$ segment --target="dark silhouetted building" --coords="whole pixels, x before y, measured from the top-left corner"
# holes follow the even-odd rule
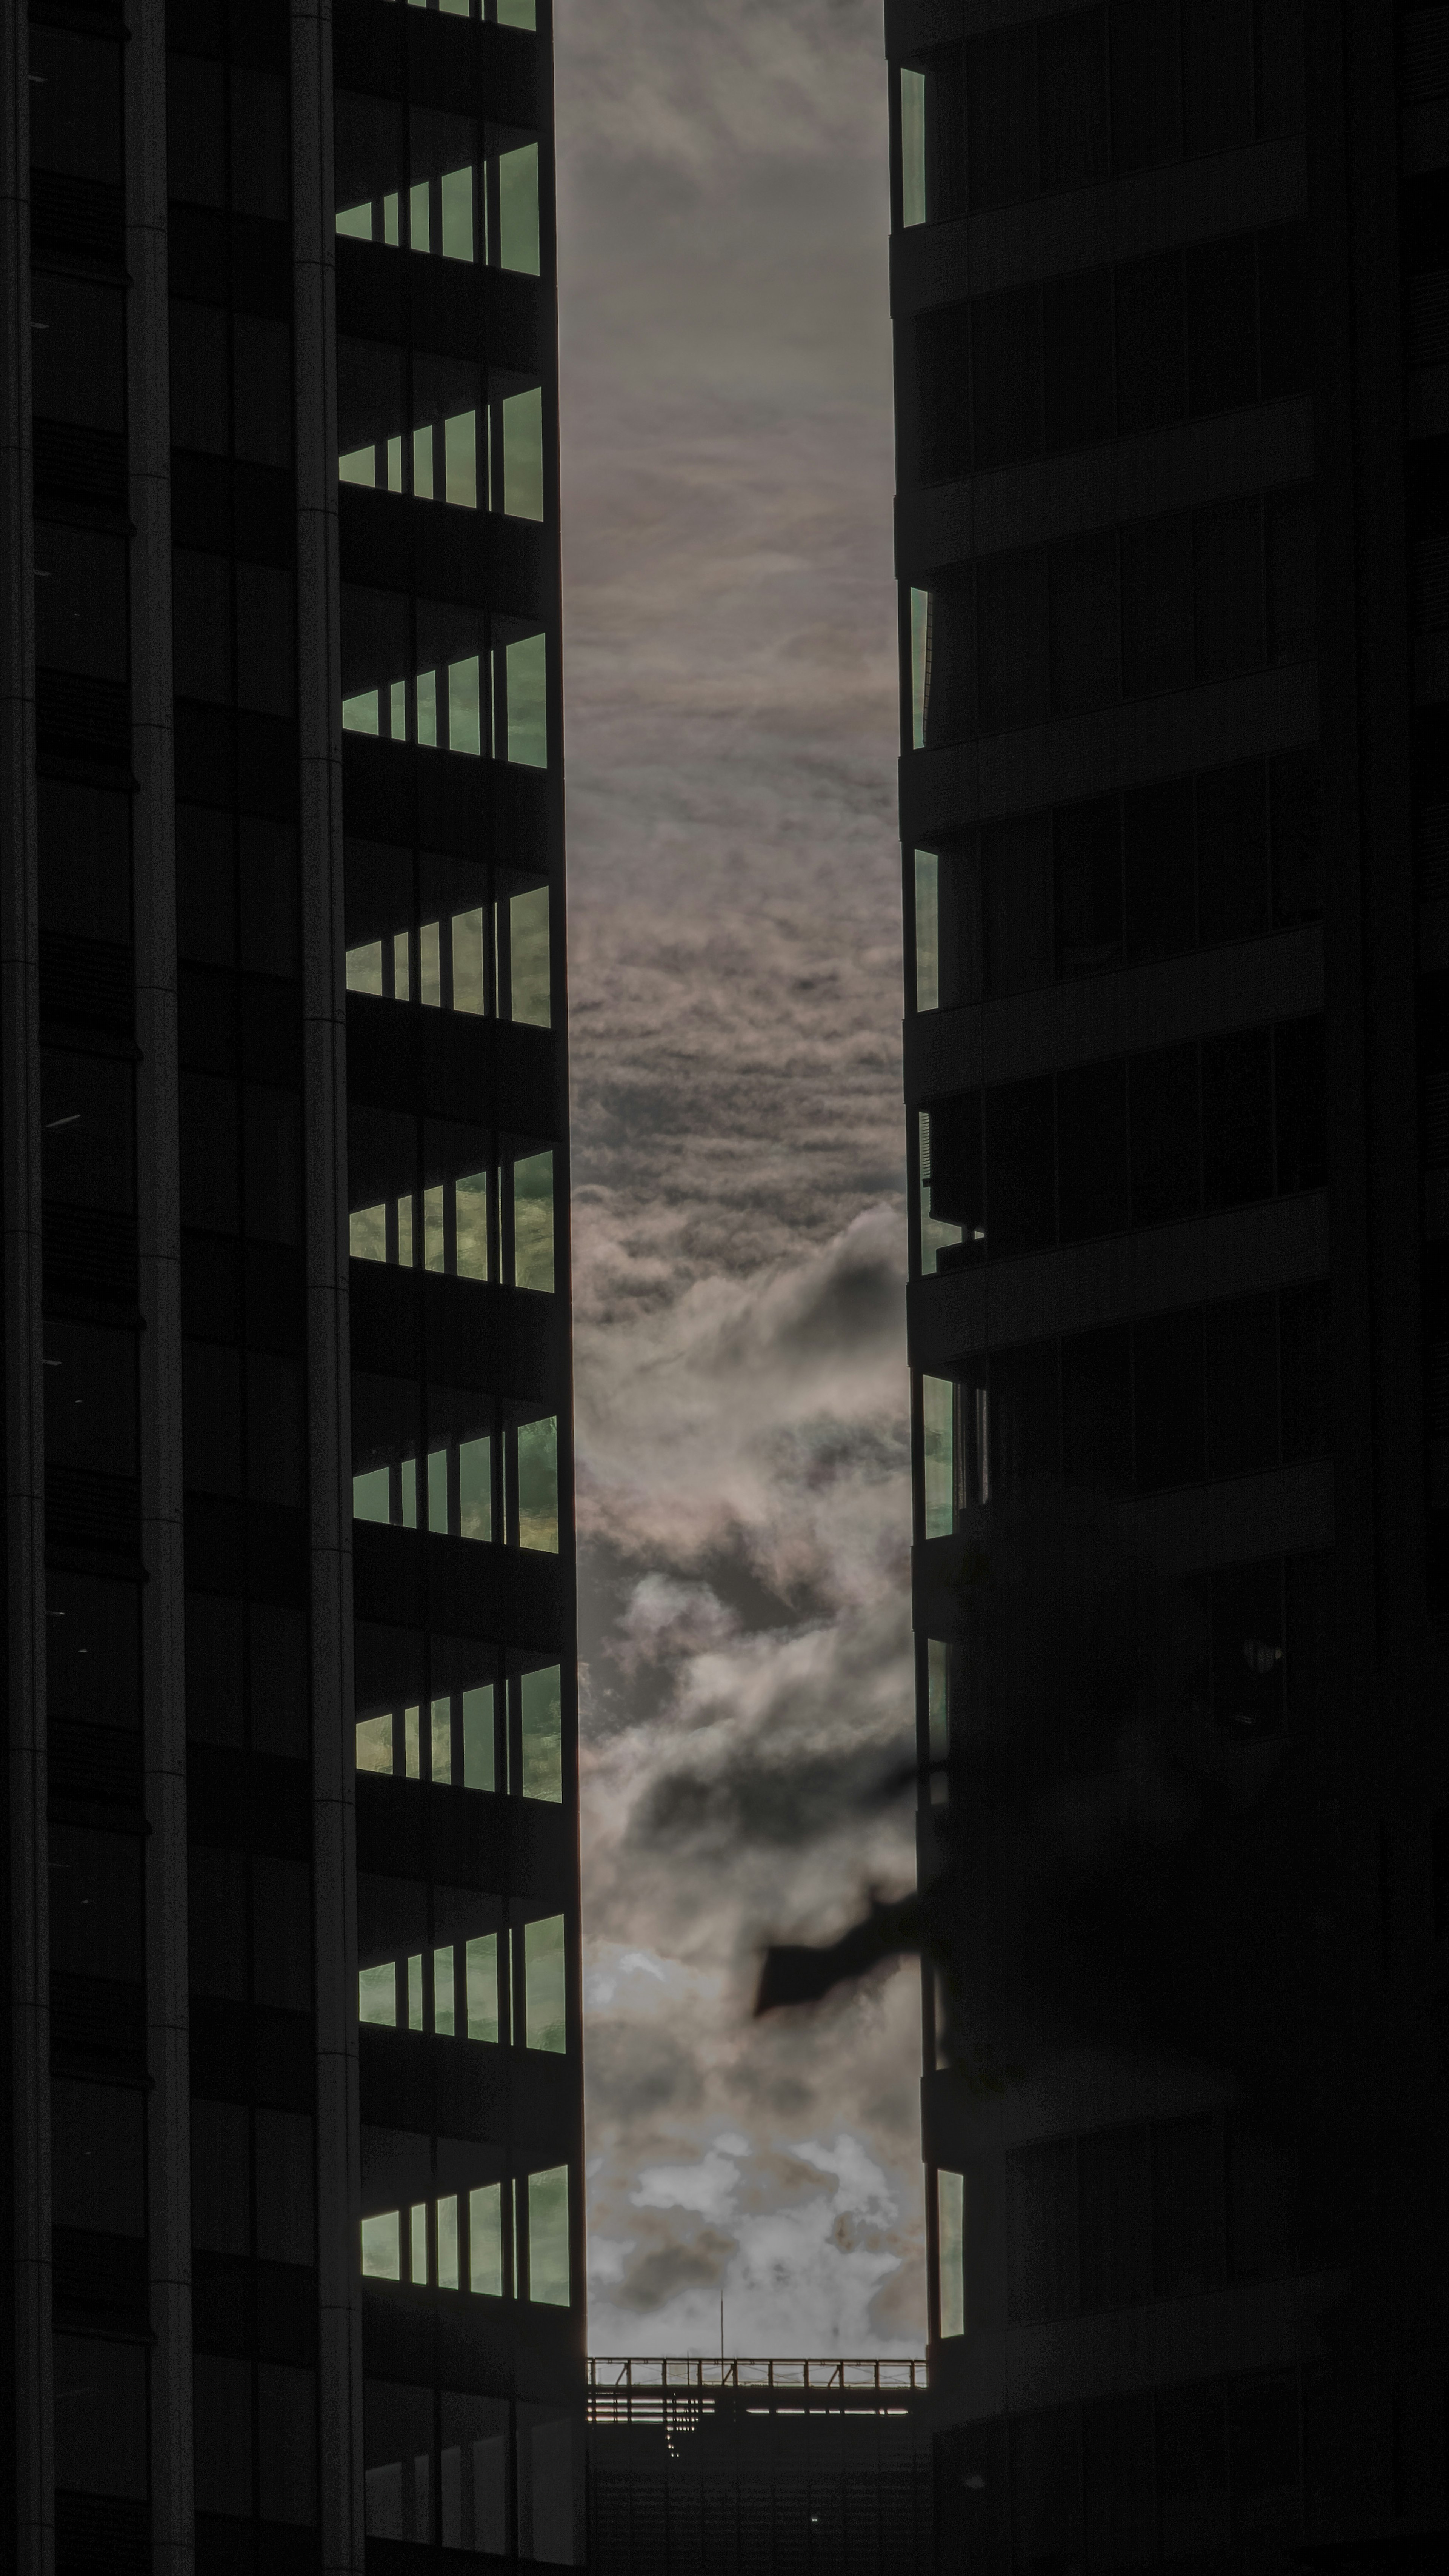
[[[1182,1578],[1203,1621],[1203,1696],[1225,1747],[1275,1749],[1230,1871],[1204,1882],[1199,1946],[1223,1943],[1218,2056],[1051,2051],[999,2094],[941,2063],[928,1990],[924,2103],[942,2569],[1270,2568],[1289,2550],[1356,2542],[1355,2567],[1445,2530],[1449,2487],[1446,1676],[1449,1567],[1449,9],[1346,0],[1123,0],[1044,13],[1026,0],[886,0],[891,77],[910,1150],[919,1738],[933,1758],[961,1723],[962,1567],[1026,1496],[1086,1495]],[[1242,2067],[1272,2055],[1276,2112],[1264,2128]],[[930,1791],[921,1812],[924,1872],[934,1867]]]
[[[433,2563],[578,2564],[582,2554],[584,2373],[550,0],[39,0],[4,15],[4,618],[0,953],[9,1905],[0,2559],[30,2575],[408,2569]]]
[[[929,2576],[935,2565],[931,2435],[925,2413],[926,2371],[919,2360],[592,2359],[589,2364],[588,2563],[598,2576]]]

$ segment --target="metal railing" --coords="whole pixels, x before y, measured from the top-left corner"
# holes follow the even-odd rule
[[[589,2356],[588,2369],[590,2421],[662,2420],[698,2422],[703,2413],[715,2411],[710,2401],[724,2391],[764,2391],[826,2401],[856,2394],[924,2391],[929,2383],[925,2358],[708,2358],[696,2356]]]

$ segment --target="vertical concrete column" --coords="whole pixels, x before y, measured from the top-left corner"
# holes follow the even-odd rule
[[[293,210],[315,1901],[321,2568],[347,2576],[363,2564],[347,1185],[330,7],[327,0],[292,0]]]
[[[49,2066],[44,1579],[44,1460],[41,1343],[39,1019],[36,836],[28,130],[28,32],[24,10],[8,8],[0,19],[0,564],[0,1199],[3,1203],[3,1396],[5,1485],[9,2035],[8,2133],[0,2147],[0,2206],[8,2207],[11,2343],[3,2368],[11,2453],[5,2480],[13,2497],[14,2531],[0,2547],[24,2576],[48,2576],[54,2555],[49,2133]]]
[[[129,0],[126,54],[129,499],[135,534],[131,549],[153,2564],[158,2576],[188,2576],[193,2563],[185,1682],[164,0]]]

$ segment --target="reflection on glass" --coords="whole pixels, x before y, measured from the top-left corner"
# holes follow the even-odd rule
[[[497,164],[499,200],[499,266],[534,276],[540,274],[538,147],[535,143],[500,153]]]
[[[396,1974],[395,1963],[388,1961],[380,1965],[362,1969],[359,1973],[359,2017],[361,2022],[390,2027],[397,2027]]]
[[[493,1685],[483,1685],[461,1693],[463,1784],[466,1788],[492,1792],[496,1782],[494,1695]]]
[[[390,102],[343,91],[334,101],[336,231],[343,237],[468,264],[486,261],[523,275],[540,274],[539,146],[533,141],[504,144],[499,136],[480,152],[477,126],[472,119],[415,107],[407,118],[407,147],[403,153],[401,124]]]
[[[525,2047],[554,2054],[566,2052],[565,1960],[564,1918],[560,1915],[524,1925]]]
[[[551,1149],[516,1161],[513,1167],[514,1280],[517,1287],[551,1293],[555,1286],[553,1232],[553,1155]]]
[[[938,2215],[940,2335],[944,2339],[965,2333],[964,2263],[965,2245],[964,2176],[941,2168],[938,2172]]]
[[[546,885],[512,897],[509,905],[510,993],[508,1016],[518,1022],[544,1027],[550,1026],[549,900]]]
[[[361,2224],[362,2270],[365,2276],[396,2280],[400,2278],[399,2212],[393,2211],[364,2219]]]
[[[560,1666],[552,1665],[523,1676],[521,1687],[521,1795],[553,1803],[563,1802],[561,1690]]]
[[[443,14],[465,19],[483,20],[536,33],[536,0],[405,0],[410,8],[428,8]]]
[[[503,2293],[502,2191],[500,2183],[473,2188],[469,2195],[470,2287],[474,2293],[501,2297]]]
[[[425,1727],[419,1705],[409,1705],[371,1714],[356,1721],[356,1766],[359,1773],[432,1780],[433,1785],[460,1785],[470,1790],[494,1791],[496,1781],[494,1687],[491,1682],[432,1698]],[[538,1678],[558,1694],[558,1667]],[[527,1764],[527,1702],[525,1706],[525,1768]],[[446,1448],[435,1454],[446,1468]],[[535,1788],[525,1794],[552,1794]]]
[[[496,1933],[471,1938],[466,1945],[465,1961],[467,2036],[471,2040],[497,2044],[500,2039],[499,1986],[499,1940]]]
[[[528,2176],[528,2296],[532,2302],[568,2306],[570,2297],[568,2226],[568,2171],[565,2165]]]
[[[453,1175],[424,1189],[350,1211],[349,1248],[351,1259],[404,1267],[419,1266],[434,1273],[482,1282],[504,1280],[531,1291],[551,1293],[555,1285],[554,1236],[554,1164],[552,1148],[514,1159],[511,1169],[511,1263],[506,1246],[499,1247],[490,1214],[490,1173],[485,1169]],[[370,1507],[361,1517],[385,1518],[383,1489],[374,1480],[385,1471],[373,1469],[365,1480]],[[436,1472],[430,1463],[430,1487]]]
[[[487,651],[477,609],[348,584],[342,591],[342,720],[344,729],[476,757],[495,754],[535,768],[547,765],[547,639],[541,627],[497,616],[492,622],[497,642]]]
[[[440,2288],[455,2289],[459,2288],[458,2203],[456,2196],[450,2195],[439,2199],[436,2204],[437,2248],[437,2283]]]
[[[423,920],[412,935],[406,930],[349,944],[345,964],[347,990],[375,997],[480,1015],[496,1005],[500,1017],[544,1028],[551,1024],[548,888],[542,885],[499,898],[490,911],[480,903]],[[411,871],[409,867],[394,899],[399,909],[411,909]],[[488,950],[490,917],[496,972]],[[389,1258],[383,1249],[358,1257]]]
[[[546,638],[541,631],[506,645],[506,760],[541,769],[547,767],[546,684]]]
[[[557,1554],[558,1550],[558,1479],[556,1418],[549,1417],[519,1426],[517,1433],[518,1516],[519,1546]]]
[[[499,406],[502,455],[503,513],[541,522],[544,518],[542,390],[536,388],[503,398]]]
[[[918,849],[914,851],[915,903],[915,1007],[918,1012],[933,1011],[939,1006],[939,860],[936,853]]]
[[[418,925],[417,999],[423,1006],[440,1007],[481,1015],[485,1007],[485,948],[483,907],[479,905]],[[407,932],[398,932],[389,940],[379,939],[349,947],[346,953],[346,989],[407,1002],[413,989]]]

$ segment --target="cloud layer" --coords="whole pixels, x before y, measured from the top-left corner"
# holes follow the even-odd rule
[[[748,2018],[760,1942],[771,1935],[825,1937],[848,1921],[870,1876],[900,1886],[910,1874],[909,1820],[867,1797],[910,1725],[898,881],[884,69],[874,0],[560,0],[558,41],[578,1424],[586,1677],[586,1901],[591,1957],[588,2064],[594,2350],[717,2349],[760,2352],[919,2349],[923,2330],[915,1973],[898,1969],[793,2028]]]

